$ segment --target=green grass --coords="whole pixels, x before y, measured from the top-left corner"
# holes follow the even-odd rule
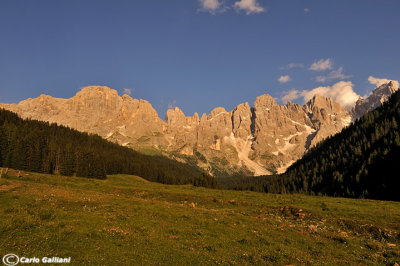
[[[9,176],[0,180],[0,256],[9,253],[14,253],[20,256],[47,256],[72,257],[72,265],[78,265],[187,264],[201,265],[208,264],[296,264],[327,264],[331,265],[354,264],[392,264],[400,262],[400,203],[365,200],[294,195],[278,195],[247,192],[215,190],[188,186],[170,186],[148,182],[138,177],[122,175],[109,176],[107,180],[95,180],[30,173],[20,178]]]

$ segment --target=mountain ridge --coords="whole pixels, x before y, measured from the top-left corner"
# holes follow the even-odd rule
[[[352,121],[351,113],[329,98],[317,95],[302,106],[291,102],[281,106],[268,94],[261,95],[256,98],[252,107],[246,102],[238,105],[229,112],[222,107],[216,107],[208,114],[188,116],[178,107],[167,110],[164,121],[148,101],[134,98],[126,94],[119,96],[117,91],[105,86],[87,86],[70,99],[54,98],[45,94],[33,99],[27,99],[17,104],[0,104],[4,108],[17,113],[22,117],[57,123],[85,132],[97,134],[109,140],[134,149],[150,148],[179,160],[198,165],[213,175],[229,174],[240,172],[252,175],[261,175],[284,172],[288,166],[298,159],[311,147],[323,139],[338,132]]]
[[[358,99],[354,107],[351,111],[352,116],[354,120],[361,117],[365,113],[374,109],[378,107],[388,100],[391,95],[398,90],[399,86],[398,81],[390,81],[386,83],[379,86],[367,97],[365,99],[361,97]]]

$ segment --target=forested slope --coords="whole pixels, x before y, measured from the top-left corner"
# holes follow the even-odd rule
[[[149,156],[141,154],[130,149],[107,141],[98,136],[80,132],[66,127],[39,121],[22,119],[14,113],[0,109],[0,166],[35,172],[60,174],[68,176],[74,175],[102,179],[106,178],[106,174],[115,174],[120,173],[137,175],[149,180],[169,184],[184,184],[188,183],[205,186],[214,186],[213,178],[202,173],[200,169],[160,156]]]

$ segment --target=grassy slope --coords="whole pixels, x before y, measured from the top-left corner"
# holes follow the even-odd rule
[[[142,264],[198,264],[221,263],[248,264],[254,263],[289,264],[341,264],[345,263],[378,264],[400,262],[400,203],[297,195],[278,195],[247,192],[213,190],[188,186],[170,186],[147,182],[138,177],[118,175],[110,177],[106,180],[93,180],[30,173],[21,178],[10,175],[0,181],[0,256],[11,252],[21,256],[71,256],[73,264],[117,265]]]

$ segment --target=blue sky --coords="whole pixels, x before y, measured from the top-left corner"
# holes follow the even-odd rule
[[[308,0],[154,0],[132,1],[48,0],[1,0],[0,7],[0,102],[15,103],[27,98],[47,94],[56,97],[71,97],[82,87],[89,85],[105,85],[115,89],[122,95],[125,88],[130,89],[132,97],[149,100],[162,118],[168,106],[177,105],[187,114],[210,112],[214,107],[221,106],[229,110],[238,104],[247,101],[252,105],[257,96],[266,93],[280,99],[290,92],[286,98],[301,103],[309,92],[318,87],[325,87],[318,90],[333,95],[343,89],[347,92],[340,96],[352,98],[368,94],[382,78],[400,80],[400,14],[400,0],[338,0],[334,1]]]

